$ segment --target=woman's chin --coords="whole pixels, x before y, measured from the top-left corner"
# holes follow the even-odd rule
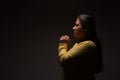
[[[76,40],[77,38],[78,40],[79,36],[75,35],[73,35]]]

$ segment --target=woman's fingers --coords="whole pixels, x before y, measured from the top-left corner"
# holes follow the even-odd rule
[[[65,35],[65,37],[68,41],[70,39],[69,36]]]
[[[65,35],[64,35],[60,37],[60,41],[68,44],[70,43],[70,39],[69,36]]]
[[[69,36],[65,35],[63,36],[62,37],[61,35],[60,40],[70,40]]]

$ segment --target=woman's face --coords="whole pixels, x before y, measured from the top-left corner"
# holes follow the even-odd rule
[[[85,34],[87,30],[83,28],[81,23],[79,19],[76,19],[75,26],[73,28],[74,37],[77,38],[81,39],[85,38],[86,34]]]

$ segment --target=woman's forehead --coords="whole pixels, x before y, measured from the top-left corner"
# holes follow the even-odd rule
[[[76,19],[76,24],[80,24],[80,20],[78,19]]]

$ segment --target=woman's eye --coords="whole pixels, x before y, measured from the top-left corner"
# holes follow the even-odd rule
[[[77,23],[76,26],[79,26]]]

